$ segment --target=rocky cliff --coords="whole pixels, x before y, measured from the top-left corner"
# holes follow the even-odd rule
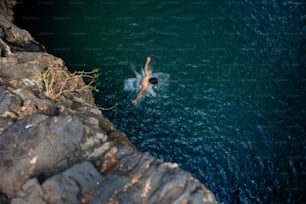
[[[110,121],[104,117],[100,110],[95,107],[94,99],[82,78],[70,73],[62,60],[45,52],[44,47],[34,40],[28,32],[17,27],[12,23],[13,17],[12,7],[16,4],[11,0],[0,1],[0,148],[0,203],[97,203],[216,203],[214,195],[188,173],[179,169],[175,163],[167,163],[154,158],[147,153],[141,153],[131,144],[125,134],[116,130]],[[51,98],[49,91],[60,93],[57,97]],[[56,87],[67,88],[67,92]],[[54,74],[46,76],[47,71]],[[51,86],[51,90],[47,90],[47,86]]]

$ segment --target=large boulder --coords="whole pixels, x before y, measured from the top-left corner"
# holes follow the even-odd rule
[[[3,0],[1,1],[0,2],[0,10],[2,15],[6,17],[7,20],[12,22],[13,20],[13,9],[16,3],[16,0]]]
[[[30,35],[28,31],[19,28],[13,24],[13,10],[12,10],[16,3],[16,1],[14,0],[1,0],[0,3],[0,56],[9,56],[11,53],[11,51],[24,51],[22,50],[30,51],[34,51],[36,52],[41,51],[45,51],[45,49],[43,45],[34,40],[34,38]]]

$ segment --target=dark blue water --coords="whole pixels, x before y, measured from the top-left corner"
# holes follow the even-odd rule
[[[305,126],[306,116],[305,94],[306,88],[306,4],[303,0],[221,1],[214,0],[198,1],[150,1],[96,1],[40,1],[31,5],[17,20],[24,27],[31,31],[37,40],[45,44],[49,52],[62,57],[70,68],[76,70],[100,68],[100,77],[96,84],[101,91],[95,94],[97,104],[103,107],[108,107],[118,103],[117,109],[102,112],[113,122],[118,129],[126,133],[132,142],[142,151],[148,151],[154,156],[170,162],[177,162],[180,167],[188,171],[213,191],[218,201],[226,203],[298,203],[305,202],[306,158]],[[130,102],[136,95],[139,75],[148,55],[152,56],[151,71],[160,81],[159,85],[150,89],[136,106]]]

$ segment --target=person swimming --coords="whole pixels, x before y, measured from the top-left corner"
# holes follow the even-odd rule
[[[150,74],[148,70],[148,67],[151,60],[151,56],[150,58],[148,55],[146,63],[144,67],[144,75],[141,80],[140,83],[141,87],[137,94],[136,98],[131,102],[134,104],[136,104],[139,100],[143,94],[148,88],[149,84],[150,83],[154,85],[158,84],[158,81],[156,77],[150,77]]]

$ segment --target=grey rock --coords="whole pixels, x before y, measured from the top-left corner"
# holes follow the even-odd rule
[[[0,57],[8,57],[12,55],[12,54],[10,47],[6,44],[8,43],[5,43],[0,37]]]
[[[45,181],[42,185],[38,183],[37,179],[30,179],[23,185],[21,189],[12,200],[11,204],[21,204],[28,203],[35,204],[52,203],[56,204],[63,203],[83,203],[82,198],[98,183],[99,183],[102,177],[93,165],[89,162],[86,161],[75,165],[63,172],[49,178]]]
[[[15,0],[3,0],[1,1],[0,2],[0,10],[2,15],[6,17],[8,21],[13,21],[13,7],[15,6],[16,2]]]
[[[5,87],[1,87],[0,85],[0,114],[5,112],[10,111],[16,113],[18,113],[17,112],[21,105],[21,99],[17,96],[13,94],[11,94]]]
[[[19,28],[12,23],[13,17],[13,8],[17,1],[13,0],[3,0],[1,1],[0,2],[0,38],[0,50],[1,56],[5,57],[10,55],[11,50],[18,51],[24,50],[27,51],[34,52],[45,51],[45,50],[44,46],[34,40],[34,39],[26,30],[22,29]]]
[[[92,136],[93,132],[89,127],[82,123],[79,117],[75,115],[70,115],[55,117],[49,117],[39,114],[34,114],[14,123],[3,131],[0,138],[0,153],[1,157],[0,174],[0,190],[10,196],[14,195],[15,193],[28,178],[42,174],[50,175],[69,166],[78,161],[86,158],[94,160],[101,155],[107,150],[108,145],[103,144],[107,138],[102,131],[98,131]]]
[[[75,114],[71,113],[70,114],[57,116],[50,116],[43,114],[32,114],[3,127],[0,138],[0,176],[0,191],[9,196],[13,196],[28,178],[35,176],[43,175],[51,175],[68,167],[81,160],[97,160],[115,144],[108,138],[108,134],[112,133],[116,131],[109,121],[103,117],[87,113],[79,113]],[[121,134],[122,141],[127,141],[124,134]],[[131,147],[130,143],[125,144]],[[120,135],[119,131],[117,134]]]
[[[209,203],[216,203],[215,199],[212,193],[208,190],[188,173],[179,169],[177,164],[171,163],[166,163],[160,160],[155,159],[147,153],[142,153],[123,148],[114,148],[104,155],[101,172],[104,172],[105,178],[87,203],[96,203],[101,200],[105,203],[111,202],[128,203]],[[114,188],[108,188],[107,192],[103,191],[111,180],[113,182]],[[105,172],[103,168],[105,166],[109,166]],[[110,160],[114,162],[111,165],[109,162]],[[103,164],[108,163],[107,165]]]
[[[81,162],[83,163],[77,164],[60,174],[54,176],[50,178],[43,183],[42,187],[45,193],[45,200],[49,203],[82,203],[82,197],[86,195],[86,193],[90,191],[92,187],[96,186],[96,183],[100,181],[102,177],[92,164],[89,162]]]
[[[32,178],[34,179],[30,179],[25,183],[17,194],[16,197],[11,200],[11,204],[42,204],[46,203],[44,200],[44,194],[43,190],[38,181],[36,178]]]

